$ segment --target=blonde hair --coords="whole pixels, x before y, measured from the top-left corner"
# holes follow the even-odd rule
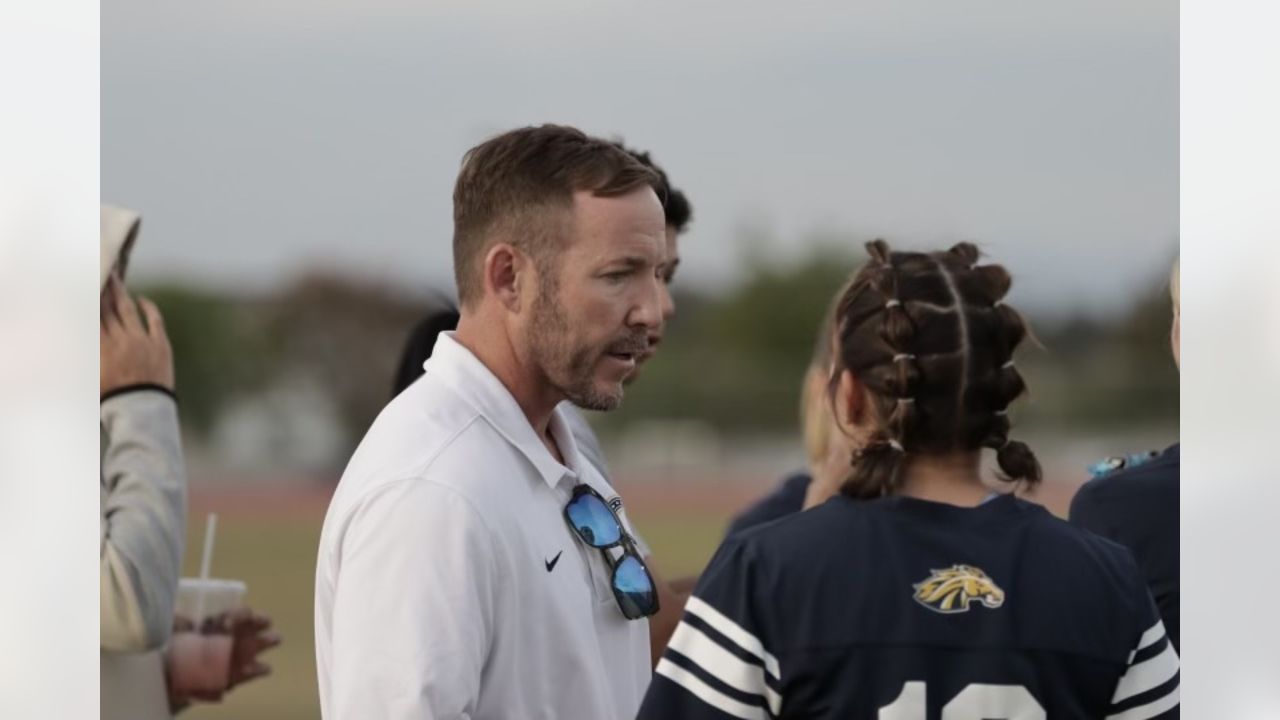
[[[811,466],[822,463],[830,451],[830,441],[834,427],[834,421],[831,403],[827,400],[833,356],[834,325],[838,303],[852,280],[852,275],[832,297],[819,327],[808,369],[805,374],[800,401],[800,416],[802,436],[807,458]]]
[[[801,424],[804,447],[810,466],[817,465],[825,459],[830,449],[830,439],[833,428],[833,419],[830,405],[826,402],[827,368],[811,365],[807,371],[801,395]]]

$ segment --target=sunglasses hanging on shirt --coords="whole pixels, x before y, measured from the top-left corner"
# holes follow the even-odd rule
[[[575,487],[571,498],[564,508],[564,515],[568,523],[582,542],[601,551],[611,574],[610,586],[620,609],[627,619],[636,620],[656,614],[659,608],[655,584],[634,543],[617,516],[604,499],[589,485],[581,484]],[[624,551],[616,559],[612,552],[615,547]]]

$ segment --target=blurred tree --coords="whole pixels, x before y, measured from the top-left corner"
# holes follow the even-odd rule
[[[860,261],[844,248],[825,246],[791,264],[753,263],[747,279],[723,297],[689,299],[683,295],[677,297],[677,314],[670,325],[661,351],[644,369],[638,382],[629,390],[622,410],[596,418],[605,432],[618,429],[635,418],[652,417],[704,419],[725,431],[790,431],[796,424],[800,383],[811,354],[822,317],[831,299]]]
[[[304,277],[262,306],[260,325],[271,356],[276,362],[275,373],[299,373],[318,380],[338,404],[351,450],[390,398],[394,373],[412,327],[425,315],[428,305],[381,285],[331,273],[314,273]]]
[[[409,332],[433,301],[404,295],[378,284],[333,273],[314,273],[270,296],[243,300],[163,284],[148,289],[164,312],[174,348],[182,413],[189,429],[206,434],[229,402],[300,377],[323,389],[339,410],[347,447],[334,454],[345,458],[389,398],[392,378]],[[827,303],[863,259],[850,250],[860,243],[830,238],[817,249],[789,263],[762,260],[752,263],[744,280],[722,296],[709,296],[677,289],[678,313],[668,327],[664,346],[629,389],[623,409],[594,417],[606,436],[642,419],[700,419],[728,434],[789,433],[796,431],[800,386]],[[1168,349],[1169,299],[1162,277],[1131,307],[1113,317],[1071,317],[1046,323],[1029,318],[1043,349],[1028,343],[1017,357],[1031,390],[1030,401],[1017,406],[1018,422],[1024,426],[1102,430],[1177,421],[1179,378]]]
[[[1022,409],[1021,419],[1036,425],[1068,425],[1107,430],[1136,425],[1177,423],[1179,408],[1179,375],[1168,344],[1171,310],[1167,284],[1162,277],[1151,281],[1130,308],[1110,319],[1075,317],[1036,328],[1046,351],[1028,350],[1019,355],[1034,399]]]
[[[174,352],[183,426],[199,440],[207,437],[220,414],[232,402],[294,377],[313,380],[326,389],[339,408],[347,445],[341,455],[347,455],[390,397],[393,374],[411,327],[425,314],[427,303],[406,298],[379,285],[327,273],[309,274],[276,295],[245,300],[169,285],[154,285],[143,290],[163,311]]]
[[[801,379],[810,357],[819,324],[829,300],[864,259],[848,250],[858,244],[832,237],[809,254],[790,264],[754,262],[742,283],[720,298],[699,297],[692,303],[682,294],[661,352],[646,366],[639,381],[629,390],[622,410],[595,417],[600,428],[607,434],[641,418],[699,418],[729,433],[789,431],[795,428]],[[1169,302],[1165,280],[1154,281],[1133,306],[1112,317],[1070,316],[1054,322],[1028,318],[1039,344],[1028,342],[1017,357],[1031,390],[1030,401],[1017,405],[1018,421],[1045,427],[1071,426],[1097,430],[1176,421],[1178,409],[1178,375],[1168,349]]]
[[[209,431],[227,399],[239,394],[252,392],[262,387],[265,379],[261,371],[265,359],[262,339],[246,319],[242,304],[217,294],[168,284],[157,284],[142,288],[141,293],[151,298],[163,313],[167,332],[173,348],[179,408],[184,428],[201,436]]]

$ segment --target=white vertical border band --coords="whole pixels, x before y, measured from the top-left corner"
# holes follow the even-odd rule
[[[99,178],[99,4],[91,0],[0,1],[0,589],[0,718],[81,718],[98,717],[98,573],[94,560],[98,546],[96,392],[91,385],[96,355]]]
[[[1280,707],[1280,662],[1274,648],[1280,640],[1280,619],[1272,600],[1280,590],[1275,554],[1280,548],[1280,480],[1276,449],[1280,426],[1280,129],[1280,40],[1280,5],[1240,0],[1188,0],[1181,5],[1181,61],[1182,439],[1182,697],[1185,717],[1273,718]]]

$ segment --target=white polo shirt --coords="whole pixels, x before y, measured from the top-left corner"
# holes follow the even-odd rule
[[[617,493],[579,451],[560,407],[551,420],[551,432],[569,467],[555,461],[503,384],[449,333],[443,333],[425,366],[426,374],[392,401],[380,414],[354,454],[336,490],[324,522],[317,564],[315,620],[319,689],[323,717],[333,720],[378,718],[633,719],[652,675],[647,620],[626,621],[610,592],[607,566],[599,553],[578,541],[561,514],[575,484],[588,483],[617,508]]]

